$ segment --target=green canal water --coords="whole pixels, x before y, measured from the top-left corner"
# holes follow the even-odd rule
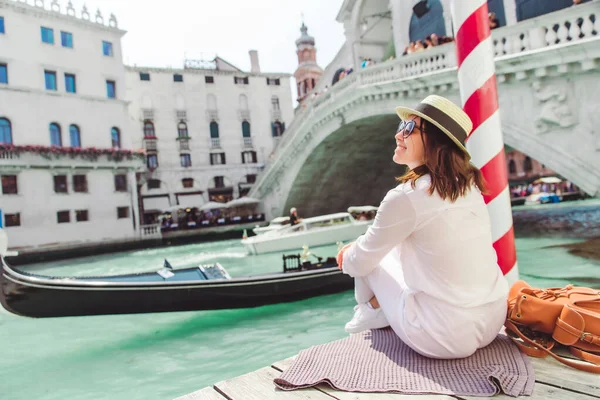
[[[223,380],[255,370],[295,354],[308,347],[345,337],[343,327],[353,314],[353,292],[348,292],[293,303],[238,310],[45,319],[28,319],[0,312],[0,365],[1,399],[171,399]],[[167,258],[176,269],[219,261],[234,277],[281,271],[281,253],[248,257],[238,240],[150,249],[33,265],[22,268],[34,273],[61,276],[105,275],[161,269],[163,260]],[[547,246],[577,242],[577,238],[518,238],[517,246],[521,276],[535,286],[560,286],[570,282],[590,285],[583,278],[600,278],[600,263],[572,256],[565,249]],[[335,254],[336,245],[311,249],[314,253],[325,257]]]

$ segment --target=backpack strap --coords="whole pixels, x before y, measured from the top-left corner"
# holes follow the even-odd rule
[[[569,347],[569,349],[570,353],[574,355],[574,356],[591,363],[600,365],[600,356],[580,349],[575,347]]]
[[[537,341],[526,336],[521,331],[516,325],[509,320],[505,320],[505,324],[506,332],[509,337],[519,348],[522,352],[532,357],[539,358],[544,358],[547,356],[547,352],[540,350],[543,348],[549,350],[553,348],[556,342],[548,337],[543,340],[544,341],[537,339]],[[519,342],[518,337],[523,340]]]
[[[560,356],[551,351],[554,345],[555,341],[550,341],[551,344],[547,347],[539,343],[532,340],[522,333],[516,325],[507,319],[505,325],[510,338],[523,352],[531,356],[541,358],[545,357],[544,353],[552,357],[562,363],[573,368],[587,372],[600,374],[600,357],[580,350],[568,347],[572,354],[585,360],[593,364],[585,364],[568,359]],[[518,337],[530,346],[521,343],[516,339],[515,335]]]

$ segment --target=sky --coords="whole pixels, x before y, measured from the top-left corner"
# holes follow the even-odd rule
[[[295,40],[299,37],[303,14],[310,35],[316,38],[317,62],[323,68],[332,60],[344,42],[343,27],[335,19],[343,0],[151,0],[72,0],[78,16],[85,3],[93,20],[96,9],[100,9],[106,22],[111,12],[115,14],[120,28],[128,31],[122,41],[124,62],[128,65],[163,67],[182,67],[184,58],[211,59],[217,55],[245,71],[250,71],[249,49],[258,50],[261,71],[293,73],[297,67]],[[58,0],[64,12],[67,0]]]

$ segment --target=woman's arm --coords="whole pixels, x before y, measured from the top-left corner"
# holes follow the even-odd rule
[[[395,188],[387,193],[380,206],[373,224],[364,235],[360,236],[345,252],[342,257],[342,269],[344,273],[354,277],[366,276],[372,272],[386,255],[412,233],[416,224],[417,215],[414,207],[406,192]]]

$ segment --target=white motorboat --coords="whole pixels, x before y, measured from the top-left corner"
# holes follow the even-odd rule
[[[355,240],[359,236],[365,233],[368,228],[373,222],[373,220],[363,221],[357,221],[348,213],[337,213],[307,218],[302,219],[299,223],[293,226],[289,225],[285,225],[278,229],[270,230],[256,236],[241,240],[241,242],[247,249],[250,254],[259,254],[280,251],[301,249],[305,245],[310,247],[331,244],[341,241]]]
[[[289,217],[277,217],[270,221],[270,223],[266,226],[258,226],[258,225],[253,229],[252,230],[256,235],[260,235],[270,231],[277,230],[286,226],[286,224],[289,224]]]

